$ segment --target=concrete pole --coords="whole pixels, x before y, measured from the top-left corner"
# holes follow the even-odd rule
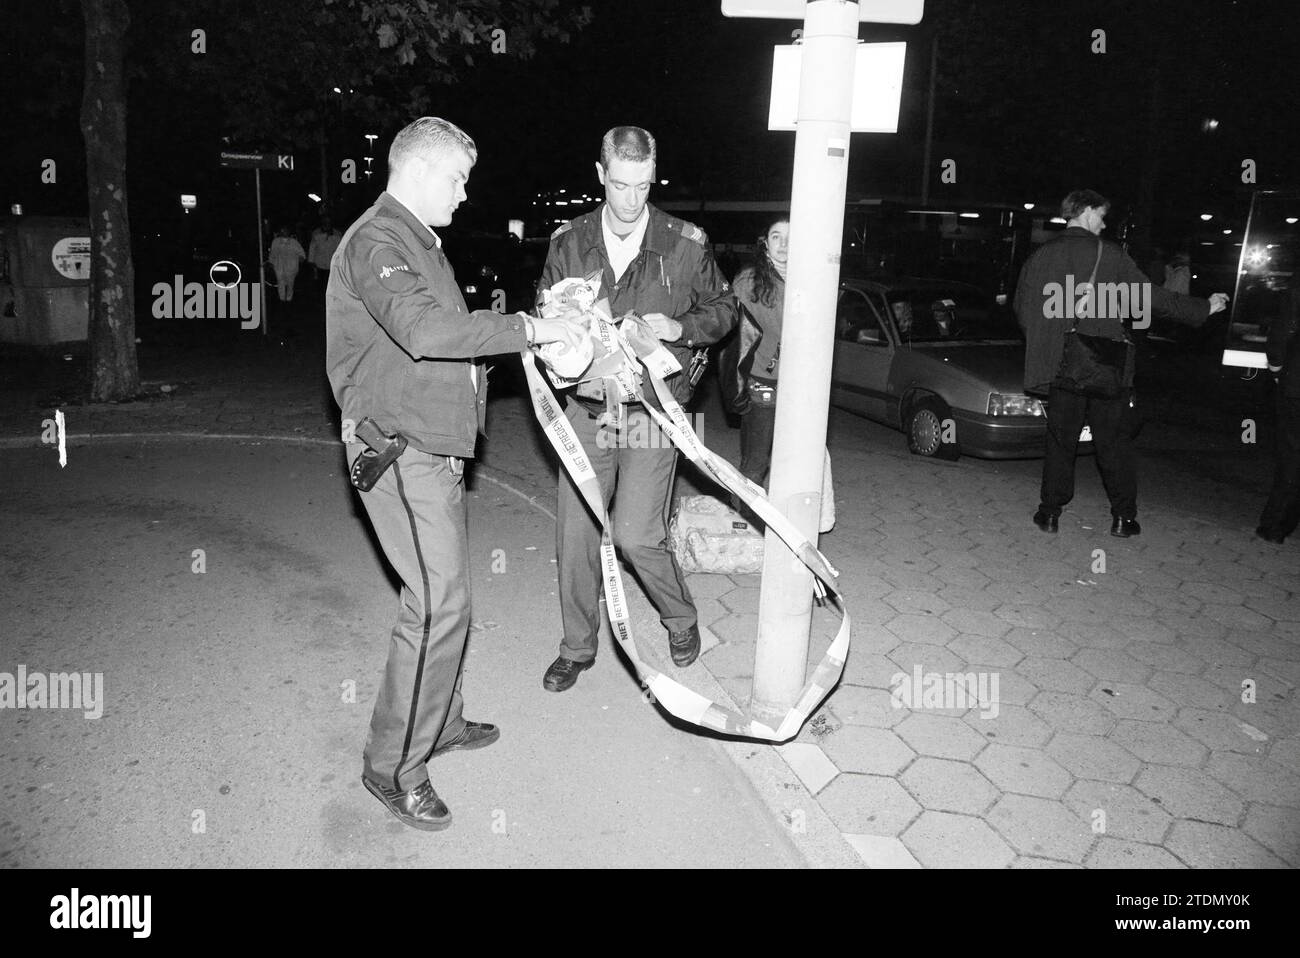
[[[264,336],[268,334],[268,321],[266,308],[265,279],[265,260],[263,231],[262,198],[260,179],[260,168],[255,168],[255,181],[257,216],[257,222],[259,289],[261,316],[261,331]]]
[[[848,163],[853,80],[859,19],[858,4],[841,0],[812,0],[806,6],[795,150],[788,268],[770,486],[770,499],[813,543],[817,542],[841,252]],[[794,704],[804,683],[811,622],[812,576],[769,529],[766,537],[751,713],[761,720],[777,720]]]
[[[926,125],[923,156],[923,169],[921,181],[921,199],[922,205],[928,204],[929,198],[931,177],[930,166],[932,159],[933,132],[938,55],[938,37],[937,33],[932,39],[932,44]]]

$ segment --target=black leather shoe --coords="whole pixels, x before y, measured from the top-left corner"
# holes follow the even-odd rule
[[[1276,534],[1260,525],[1255,531],[1255,535],[1263,540],[1271,543],[1280,545],[1284,543],[1285,536]]]
[[[594,665],[594,659],[586,661],[577,661],[560,656],[552,663],[545,674],[543,684],[544,689],[555,692],[562,692],[572,687],[576,682],[579,674]]]
[[[465,727],[457,737],[445,744],[437,746],[432,753],[434,756],[454,750],[471,750],[486,747],[499,739],[500,731],[498,727],[492,724],[466,721]]]
[[[698,626],[692,626],[686,630],[675,632],[669,632],[669,644],[672,661],[678,667],[688,666],[695,661],[700,652],[701,642]]]
[[[1141,534],[1141,528],[1136,519],[1124,519],[1120,517],[1114,517],[1111,528],[1110,533],[1113,536],[1125,538]]]
[[[1057,533],[1059,528],[1059,517],[1047,514],[1040,510],[1034,514],[1033,519],[1034,524],[1041,530],[1048,533]]]
[[[395,817],[404,824],[419,830],[435,831],[447,828],[452,823],[452,816],[447,806],[437,795],[431,783],[427,781],[408,791],[385,788],[363,775],[362,780],[366,789],[376,796]]]

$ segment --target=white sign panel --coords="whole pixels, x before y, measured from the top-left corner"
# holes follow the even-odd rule
[[[851,129],[855,132],[896,133],[898,125],[906,47],[906,42],[858,44],[856,51],[851,119]],[[803,45],[789,45],[774,47],[773,72],[768,126],[769,130],[796,130]]]
[[[722,0],[721,7],[723,15],[734,17],[750,17],[805,20],[805,0]],[[916,24],[922,20],[924,0],[859,0],[860,22]]]
[[[89,279],[89,274],[91,242],[89,237],[66,237],[57,241],[52,248],[51,257],[54,268],[63,276],[70,279]]]

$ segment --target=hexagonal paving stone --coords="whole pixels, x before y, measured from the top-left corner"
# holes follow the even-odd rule
[[[1129,636],[1108,625],[1087,624],[1075,622],[1064,622],[1057,631],[1063,637],[1074,643],[1082,649],[1114,649],[1121,648],[1131,641]]]
[[[1293,688],[1300,685],[1300,662],[1293,659],[1281,659],[1269,657],[1262,657],[1257,665],[1261,671],[1281,679]]]
[[[1241,605],[1246,597],[1236,590],[1220,584],[1211,582],[1189,580],[1184,582],[1180,587],[1180,591],[1196,598],[1203,603],[1215,603],[1231,605]]]
[[[865,601],[855,601],[852,610],[854,625],[870,626],[872,633],[878,634],[882,633],[893,640],[894,636],[882,628],[884,624],[896,615],[896,610],[879,600],[869,600]],[[853,644],[858,645],[856,630]]]
[[[935,673],[941,675],[962,673],[966,671],[964,661],[944,647],[917,643],[904,643],[892,650],[887,657],[911,677],[919,666],[923,676]]]
[[[942,620],[959,633],[997,638],[1003,635],[1011,629],[1010,625],[990,611],[981,611],[962,607],[953,609],[943,614]]]
[[[1209,710],[1222,710],[1227,708],[1237,699],[1239,686],[1226,688],[1198,676],[1177,672],[1160,671],[1154,674],[1147,684],[1151,690],[1158,693],[1177,707],[1199,708]],[[1243,672],[1239,668],[1234,670],[1234,677],[1239,682]]]
[[[710,623],[709,627],[723,643],[753,644],[757,635],[758,621],[758,614],[733,614]]]
[[[913,614],[943,616],[951,607],[934,593],[905,590],[895,590],[881,599],[903,614]]]
[[[1195,767],[1201,765],[1208,753],[1208,749],[1176,728],[1169,725],[1133,720],[1121,720],[1107,737],[1144,762]]]
[[[1059,626],[1061,620],[1056,616],[1036,605],[1004,603],[994,610],[994,614],[1013,626],[1030,629],[1052,629]]]
[[[1080,869],[1085,867],[1076,863],[1062,862],[1057,860],[1027,856],[1018,856],[1010,867],[1014,869]]]
[[[1053,739],[1046,750],[1060,765],[1079,778],[1125,784],[1131,782],[1138,772],[1140,764],[1129,752],[1100,736],[1061,731]]]
[[[1229,869],[1250,868],[1285,868],[1286,864],[1240,829],[1198,821],[1178,821],[1164,846],[1193,868]]]
[[[1256,656],[1252,653],[1220,638],[1194,635],[1180,634],[1176,643],[1178,647],[1184,649],[1214,665],[1236,665],[1249,666],[1255,662]]]
[[[1065,804],[1091,827],[1098,820],[1104,828],[1104,834],[1115,838],[1159,844],[1174,819],[1160,804],[1128,785],[1105,782],[1083,780],[1073,784],[1064,797]],[[1099,811],[1105,814],[1103,818],[1096,816]]]
[[[1086,734],[1104,736],[1112,730],[1116,722],[1115,717],[1099,704],[1085,697],[1064,692],[1042,691],[1029,705],[1030,710],[1041,717],[1056,731],[1074,731]]]
[[[1213,750],[1226,750],[1252,755],[1262,754],[1265,745],[1252,737],[1247,731],[1247,724],[1227,713],[1200,709],[1181,709],[1174,721],[1174,725]]]
[[[1021,628],[1014,628],[1003,636],[1003,640],[1024,652],[1030,658],[1067,659],[1078,651],[1079,647],[1072,642],[1053,631]]]
[[[1146,686],[1112,682],[1102,682],[1090,693],[1089,698],[1120,718],[1165,723],[1172,721],[1177,712],[1177,707],[1170,701]]]
[[[920,807],[893,778],[843,773],[820,793],[818,800],[840,831],[856,834],[899,836],[921,811]]]
[[[1058,801],[1018,794],[1004,795],[985,818],[1021,854],[1081,863],[1091,848],[1095,837],[1088,826]]]
[[[956,586],[947,586],[936,594],[945,601],[955,610],[964,610],[991,613],[1002,601],[984,592]]]
[[[960,635],[947,644],[948,649],[966,661],[976,661],[993,664],[1002,667],[1011,667],[1024,658],[1024,654],[1014,647],[998,639],[980,635]]]
[[[1207,662],[1171,643],[1143,641],[1134,641],[1124,647],[1124,651],[1134,659],[1153,668],[1176,673],[1199,674],[1207,667]]]
[[[1293,866],[1300,867],[1300,818],[1295,809],[1258,804],[1250,806],[1243,828],[1246,832],[1273,853]]]
[[[913,749],[922,755],[968,761],[974,758],[985,746],[985,740],[959,718],[915,712],[895,727],[897,734]]]
[[[1180,640],[1193,637],[1220,639],[1227,633],[1227,628],[1219,622],[1205,618],[1200,612],[1192,614],[1167,610],[1160,610],[1155,615],[1156,620],[1172,628],[1178,635]]]
[[[1234,629],[1227,634],[1224,640],[1258,656],[1284,658],[1293,658],[1299,653],[1295,639],[1272,630],[1262,632],[1240,629]]]
[[[756,614],[759,606],[760,589],[736,587],[720,595],[719,600],[725,608],[734,613],[747,613]]]
[[[891,687],[891,677],[900,670],[897,664],[882,654],[861,651],[854,647],[850,652],[846,662],[842,681],[846,684],[887,689]]]
[[[929,574],[929,570],[923,571],[919,569],[908,567],[901,568],[889,566],[882,571],[882,577],[897,590],[909,590],[936,593],[941,590],[946,584]],[[932,569],[934,563],[925,563]]]
[[[999,792],[981,773],[968,763],[922,756],[910,765],[899,780],[923,807],[928,809],[978,815],[991,805],[999,796]]]
[[[1283,598],[1279,596],[1248,596],[1244,602],[1247,608],[1260,613],[1277,622],[1287,621],[1292,622],[1300,621],[1300,597]]]
[[[1132,658],[1121,650],[1084,648],[1070,660],[1102,681],[1142,684],[1152,675],[1152,669]]]
[[[717,646],[703,653],[702,660],[713,675],[719,678],[735,678],[752,677],[754,670],[755,645],[751,642],[728,642]]]
[[[892,728],[904,720],[909,714],[909,710],[894,707],[890,692],[879,689],[843,685],[834,691],[828,701],[836,716],[847,725],[861,725],[880,728]]]
[[[692,597],[696,599],[709,598],[715,599],[732,590],[735,586],[727,577],[713,574],[696,573],[686,576]]]
[[[1209,775],[1199,770],[1179,767],[1152,765],[1143,768],[1133,784],[1137,789],[1158,802],[1174,816],[1235,826],[1244,807],[1238,797]]]
[[[1097,679],[1090,673],[1069,661],[1064,659],[1030,656],[1016,664],[1016,671],[1027,678],[1043,690],[1085,695],[1097,684]]]
[[[995,743],[989,745],[975,761],[975,766],[997,787],[1005,792],[1032,795],[1047,798],[1061,798],[1072,782],[1070,774],[1041,749],[1011,746]]]
[[[1031,682],[1014,670],[1005,667],[973,662],[968,662],[964,668],[965,673],[974,673],[977,677],[982,674],[989,676],[987,682],[991,698],[1000,705],[1026,706],[1041,690]]]
[[[964,721],[976,732],[989,741],[1011,746],[1036,747],[1044,745],[1052,736],[1054,730],[1036,714],[1022,706],[1002,705],[995,716],[985,716],[979,711],[973,710],[964,717]]]
[[[1294,767],[1285,765],[1272,758],[1263,758],[1227,752],[1215,752],[1205,766],[1205,772],[1246,801],[1300,808],[1300,775]]]
[[[984,589],[992,580],[977,568],[967,567],[956,567],[941,563],[933,574],[937,578],[949,585],[977,591]]]
[[[1190,614],[1194,614],[1200,610],[1202,603],[1196,597],[1175,589],[1161,588],[1151,588],[1141,584],[1137,590],[1136,594],[1150,603],[1158,609],[1163,609]]]
[[[957,633],[936,617],[921,615],[899,615],[885,623],[885,627],[903,642],[907,642],[945,646]]]
[[[926,810],[901,836],[902,841],[924,866],[939,868],[1005,868],[1015,857],[1014,851],[984,821],[978,818],[939,811]]]
[[[1091,868],[1110,869],[1186,869],[1185,865],[1163,848],[1151,845],[1104,836],[1085,860],[1085,865]]]
[[[1266,630],[1272,627],[1274,623],[1272,619],[1241,604],[1232,605],[1211,603],[1205,605],[1200,614],[1220,624],[1237,628],[1260,630]]]
[[[889,776],[895,775],[917,756],[894,732],[883,729],[860,726],[846,726],[823,740],[822,747],[826,754],[842,772],[853,772]]]

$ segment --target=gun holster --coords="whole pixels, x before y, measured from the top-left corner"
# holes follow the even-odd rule
[[[354,487],[363,492],[371,490],[382,475],[403,452],[409,443],[400,433],[390,436],[383,433],[374,421],[367,417],[355,426],[354,435],[368,446],[353,462],[350,472],[350,480]]]

